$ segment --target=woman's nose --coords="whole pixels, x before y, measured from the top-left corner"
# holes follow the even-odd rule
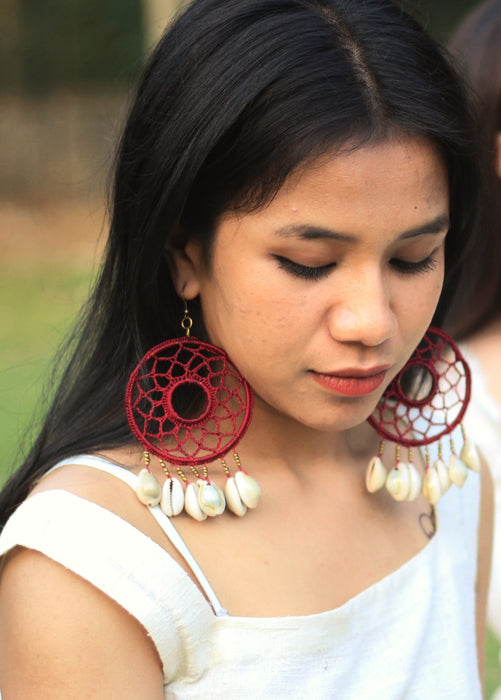
[[[340,299],[338,295],[330,314],[329,323],[329,330],[332,337],[341,342],[358,342],[370,347],[374,347],[382,344],[396,333],[397,327],[397,320],[393,310],[389,292],[385,285],[381,275],[361,275],[347,285]]]

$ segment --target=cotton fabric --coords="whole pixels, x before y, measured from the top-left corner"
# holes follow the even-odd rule
[[[0,555],[17,545],[36,549],[91,582],[137,618],[154,641],[163,665],[165,699],[233,698],[262,700],[269,698],[360,700],[422,700],[428,698],[475,700],[482,697],[478,674],[475,629],[475,591],[479,510],[479,476],[471,473],[462,490],[452,486],[437,507],[438,530],[427,546],[403,566],[336,609],[313,615],[269,618],[231,617],[225,613],[209,583],[204,587],[211,603],[187,574],[167,552],[127,522],[98,505],[62,490],[42,492],[28,499],[13,514],[0,537]],[[135,477],[126,471],[129,485]],[[166,533],[173,527],[169,520]]]

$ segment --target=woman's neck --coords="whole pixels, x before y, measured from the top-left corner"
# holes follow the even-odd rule
[[[297,472],[305,470],[310,474],[315,464],[323,464],[327,462],[334,467],[361,462],[366,463],[378,451],[379,437],[367,422],[347,430],[337,431],[318,430],[300,423],[282,414],[276,413],[271,417],[269,411],[261,411],[258,403],[248,431],[236,448],[239,453],[247,460],[265,465],[271,461],[279,463],[284,467]]]

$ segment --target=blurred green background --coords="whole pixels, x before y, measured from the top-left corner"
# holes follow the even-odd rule
[[[126,95],[139,72],[144,57],[178,6],[178,0],[1,0],[0,9],[2,40],[0,47],[0,140],[3,148],[0,163],[0,484],[23,457],[43,412],[43,397],[50,394],[49,370],[56,349],[68,331],[93,279],[106,229],[105,190]],[[445,42],[454,26],[475,3],[470,0],[409,0],[403,3],[440,41]],[[487,682],[488,698],[501,682],[498,642],[489,634],[487,649]]]

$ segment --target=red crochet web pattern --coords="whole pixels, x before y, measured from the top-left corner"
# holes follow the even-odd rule
[[[431,326],[410,360],[389,385],[369,421],[382,438],[394,441],[406,447],[427,445],[449,433],[461,422],[470,399],[471,387],[471,379],[470,370],[459,349],[449,336],[440,329]]]
[[[161,459],[177,465],[200,465],[223,456],[240,440],[247,428],[251,418],[253,399],[250,387],[224,352],[220,349],[191,337],[164,341],[150,350],[143,358],[130,377],[126,392],[126,412],[131,430],[144,448]]]

